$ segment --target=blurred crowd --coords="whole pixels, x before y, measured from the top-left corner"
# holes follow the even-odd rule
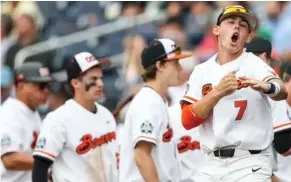
[[[234,1],[228,2],[158,2],[100,2],[68,1],[45,2],[15,1],[13,2],[1,2],[1,94],[2,102],[8,96],[13,94],[13,71],[15,64],[15,57],[19,50],[26,47],[42,41],[84,30],[91,27],[95,27],[122,19],[126,22],[127,18],[131,18],[138,15],[153,16],[166,15],[166,20],[137,25],[133,28],[108,34],[98,38],[67,46],[57,50],[37,54],[26,58],[24,62],[35,61],[40,62],[46,66],[54,73],[56,82],[51,85],[51,107],[55,107],[60,98],[66,99],[68,96],[64,88],[66,77],[62,71],[67,61],[76,53],[86,51],[93,53],[98,58],[102,58],[122,54],[123,58],[119,60],[119,66],[112,67],[104,72],[104,80],[105,84],[104,97],[101,101],[112,112],[118,103],[138,90],[143,83],[141,77],[142,69],[140,55],[143,48],[154,38],[168,38],[173,40],[184,50],[194,53],[193,60],[198,64],[205,61],[217,51],[216,40],[212,33],[212,25],[216,23],[217,17],[224,6],[239,4],[251,10],[260,23],[256,30],[256,35],[269,39],[273,45],[273,51],[272,56],[281,61],[281,67],[277,70],[281,77],[288,63],[291,63],[291,3],[278,1],[258,2],[238,2]],[[49,109],[46,104],[44,110]]]

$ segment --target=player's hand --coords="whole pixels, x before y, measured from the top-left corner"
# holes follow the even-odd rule
[[[282,154],[283,156],[288,157],[286,156],[291,156],[291,148],[288,148],[290,149],[286,152]]]
[[[263,93],[263,92],[267,92],[269,89],[269,83],[262,81],[251,78],[245,77],[239,77],[239,80],[240,78],[242,84],[246,84],[250,86],[253,89]]]
[[[220,82],[215,88],[219,93],[222,97],[230,94],[238,88],[238,84],[236,76],[234,71],[232,72],[231,72],[224,76],[220,81]]]

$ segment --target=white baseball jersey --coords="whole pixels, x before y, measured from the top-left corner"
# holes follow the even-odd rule
[[[183,84],[178,86],[170,87],[169,87],[168,91],[168,95],[171,100],[171,105],[169,106],[172,106],[176,104],[179,104],[181,99],[185,94],[185,92],[187,88],[187,83],[185,83]]]
[[[194,176],[199,170],[203,164],[204,155],[200,149],[199,135],[198,128],[194,128],[190,130],[186,130],[182,125],[181,118],[182,113],[180,104],[175,104],[168,109],[169,113],[170,122],[173,130],[174,135],[173,139],[175,144],[175,154],[178,162],[179,182],[187,182],[194,181]]]
[[[214,107],[210,115],[207,119],[199,128],[202,149],[207,153],[221,147],[234,147],[247,150],[260,150],[265,149],[269,146],[273,139],[272,119],[270,105],[268,100],[268,96],[252,89],[246,85],[241,84],[240,80],[238,80],[238,89],[231,94],[220,99],[218,103]],[[189,80],[189,88],[182,100],[193,103],[200,99],[205,95],[213,88],[217,86],[222,78],[231,71],[235,71],[238,78],[244,76],[260,80],[268,80],[276,75],[273,69],[266,64],[258,57],[251,53],[244,52],[237,59],[231,62],[221,65],[216,60],[217,54],[204,63],[197,66],[192,73]]]
[[[121,144],[120,159],[120,173],[119,182],[129,182],[144,181],[135,162],[134,155],[134,151],[136,144],[140,141],[144,141],[152,143],[156,146],[152,148],[152,156],[161,182],[170,181],[177,177],[177,164],[174,155],[174,144],[172,140],[173,132],[169,122],[166,102],[163,99],[156,91],[149,87],[143,87],[130,104],[126,117],[123,133],[123,140]]]
[[[37,112],[33,111],[29,108],[22,102],[17,99],[12,98],[8,98],[5,102],[0,109],[1,147],[1,157],[9,153],[14,152],[19,152],[27,154],[33,154],[33,150],[35,146],[41,123],[41,118]],[[2,182],[28,182],[32,181],[31,176],[31,171],[10,170],[4,169],[6,170],[2,171],[1,178]]]
[[[118,179],[118,173],[116,159],[117,150],[116,133],[116,123],[111,113],[107,109],[96,103],[97,111],[95,114],[87,110],[72,99],[69,99],[65,104],[49,114],[44,120],[39,136],[34,154],[34,156],[40,156],[49,159],[53,161],[52,168],[52,174],[54,182],[72,182],[76,181],[81,182],[91,182],[95,181],[104,182],[116,182]]]
[[[274,133],[279,132],[286,129],[290,129],[291,127],[291,116],[290,107],[285,100],[279,101],[275,101],[270,99],[270,102],[272,111],[272,115],[274,122],[273,121],[274,129]],[[284,157],[276,152],[273,153],[275,160],[271,162],[273,163],[271,164],[276,165],[272,167],[275,169],[274,174],[283,182],[287,182],[291,181],[291,156]]]

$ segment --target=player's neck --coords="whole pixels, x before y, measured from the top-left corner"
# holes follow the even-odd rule
[[[29,102],[28,98],[26,97],[22,94],[18,92],[16,92],[16,99],[20,101],[26,105],[30,110],[35,111],[36,108],[32,106]]]
[[[153,88],[161,97],[165,99],[167,96],[167,94],[168,86],[163,83],[161,83],[157,80],[150,80],[152,81],[148,81],[146,84],[146,86]]]
[[[87,110],[93,113],[96,113],[96,107],[95,102],[94,102],[90,100],[86,100],[83,98],[81,98],[77,96],[76,95],[73,99],[80,105],[86,109]]]
[[[235,53],[229,53],[228,51],[221,49],[220,49],[218,53],[218,60],[217,60],[220,65],[222,65],[230,62],[233,61],[239,57],[243,52],[243,50],[241,50]]]

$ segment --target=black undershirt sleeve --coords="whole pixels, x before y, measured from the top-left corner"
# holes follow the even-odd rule
[[[274,142],[274,147],[278,153],[282,154],[288,151],[291,147],[291,129],[289,129],[287,130],[275,133],[274,135],[274,139],[273,144]]]
[[[32,181],[35,182],[48,182],[48,170],[51,165],[54,162],[49,159],[39,156],[34,156],[34,165],[32,171]]]

